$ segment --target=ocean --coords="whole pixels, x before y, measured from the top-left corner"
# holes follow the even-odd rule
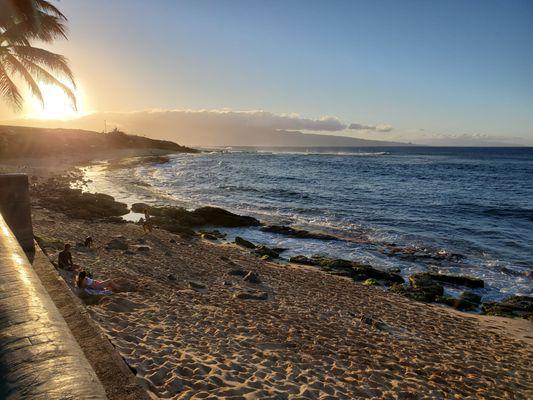
[[[289,249],[282,256],[321,254],[368,263],[378,268],[400,268],[405,277],[414,272],[432,270],[477,276],[485,280],[486,288],[476,290],[486,299],[500,299],[513,294],[531,295],[533,291],[533,148],[482,148],[381,147],[377,148],[262,149],[230,148],[207,151],[200,154],[175,154],[168,163],[142,165],[127,169],[106,169],[105,163],[83,168],[89,182],[86,190],[111,194],[119,201],[177,205],[192,208],[207,205],[218,206],[237,213],[255,216],[263,222],[281,224],[335,234],[343,240],[331,241],[291,238],[253,228],[224,229],[230,241],[237,235],[257,243]],[[442,261],[427,258],[403,259],[391,256],[385,246],[392,243],[417,249],[460,254],[465,258]]]

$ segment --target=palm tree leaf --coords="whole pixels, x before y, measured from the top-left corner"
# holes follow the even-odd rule
[[[16,45],[10,47],[19,59],[28,61],[42,65],[53,72],[61,75],[59,76],[67,78],[74,88],[76,87],[72,71],[68,65],[68,61],[64,56],[39,48],[28,46],[22,46]]]
[[[17,109],[20,110],[22,106],[23,100],[21,95],[13,81],[9,77],[7,72],[4,67],[2,63],[0,63],[0,95],[3,97]]]
[[[36,17],[37,22],[27,19],[12,24],[5,27],[5,31],[0,34],[0,43],[6,41],[9,43],[19,43],[33,39],[40,40],[46,42],[50,42],[59,37],[67,38],[67,29],[62,18],[52,15],[47,14],[41,11],[36,11],[37,16]]]
[[[19,60],[30,73],[37,78],[40,82],[46,83],[57,86],[62,89],[64,93],[68,96],[72,103],[74,110],[77,110],[77,104],[75,95],[72,89],[55,77],[52,74],[36,63],[27,59],[21,58]]]
[[[32,94],[38,98],[44,107],[44,100],[40,88],[24,65],[11,54],[4,55],[4,64],[10,66],[11,72],[11,76],[13,72],[18,73],[21,77],[29,86]]]
[[[59,9],[49,2],[45,0],[33,0],[36,6],[42,11],[48,14],[54,15],[55,16],[65,21],[67,21],[67,19],[65,15],[59,11]]]

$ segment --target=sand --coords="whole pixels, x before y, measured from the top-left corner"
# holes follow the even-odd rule
[[[375,287],[369,287],[310,268],[266,262],[231,244],[214,244],[204,240],[187,240],[158,229],[145,237],[140,226],[133,224],[111,224],[70,220],[38,208],[33,212],[36,234],[75,243],[90,234],[95,240],[95,250],[74,249],[75,263],[90,267],[99,279],[111,277],[129,282],[131,291],[113,294],[97,305],[88,306],[88,310],[136,374],[138,382],[156,398],[189,399],[250,399],[273,398],[285,399],[422,398],[532,398],[532,367],[531,322],[479,317],[457,312],[440,306],[417,303]],[[130,246],[131,255],[119,250],[105,250],[105,244],[115,236],[123,236]],[[255,271],[261,279],[261,284],[247,283],[242,277],[229,274],[236,269]],[[235,296],[250,290],[268,294],[268,300],[244,300]],[[148,251],[135,250],[138,245],[151,247]],[[506,327],[517,323],[515,330]]]

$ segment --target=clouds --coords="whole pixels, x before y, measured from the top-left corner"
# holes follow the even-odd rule
[[[346,133],[350,126],[370,127],[360,131],[358,136],[363,135],[368,131],[378,131],[382,132],[392,129],[385,125],[373,126],[353,123],[349,125],[334,116],[324,116],[317,118],[306,118],[294,113],[278,114],[262,110],[240,111],[226,109],[214,110],[153,109],[133,112],[97,112],[69,121],[38,121],[36,126],[53,127],[78,128],[99,131],[104,130],[104,120],[108,130],[116,127],[126,132],[173,140],[186,145],[306,145],[313,143],[326,146],[332,143],[342,143],[342,145],[353,145],[352,137]],[[332,135],[340,132],[339,138],[335,139]]]
[[[393,127],[390,125],[385,124],[375,125],[365,125],[357,123],[351,123],[348,127],[348,129],[355,130],[367,131],[388,132],[392,131]]]
[[[242,111],[226,110],[159,110],[158,109],[123,113],[98,113],[83,118],[88,119],[102,118],[107,119],[109,123],[126,128],[133,122],[145,124],[146,123],[160,125],[164,120],[169,124],[186,122],[201,125],[213,125],[227,127],[232,126],[241,128],[246,127],[253,129],[268,129],[280,131],[327,132],[339,132],[347,129],[386,132],[392,130],[391,125],[365,125],[357,123],[346,124],[334,116],[323,116],[317,119],[305,118],[297,114],[277,114],[261,110]]]

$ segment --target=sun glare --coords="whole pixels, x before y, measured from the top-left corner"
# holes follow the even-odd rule
[[[29,108],[28,117],[38,119],[68,119],[77,117],[83,115],[83,98],[82,93],[79,87],[75,91],[77,102],[77,110],[75,110],[68,96],[59,88],[53,85],[41,83],[39,86],[43,95],[44,101],[44,107],[37,98],[31,97],[28,101]]]

